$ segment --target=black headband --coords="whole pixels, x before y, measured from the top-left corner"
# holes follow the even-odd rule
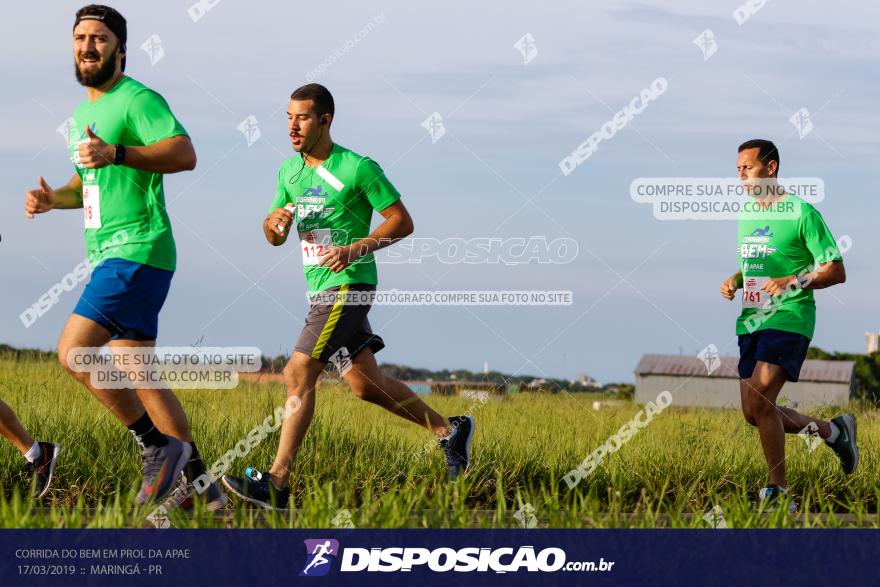
[[[119,40],[120,45],[120,49],[123,53],[126,52],[127,33],[127,27],[126,20],[117,12],[111,9],[105,9],[101,10],[100,9],[81,15],[77,15],[74,25],[74,30],[81,21],[88,20],[96,20],[101,22],[111,30]]]

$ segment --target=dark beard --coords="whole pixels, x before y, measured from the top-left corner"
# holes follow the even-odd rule
[[[75,61],[75,73],[77,81],[82,85],[86,87],[90,87],[94,88],[102,86],[112,78],[115,72],[117,49],[112,55],[108,57],[105,63],[99,67],[99,69],[90,74],[82,73]]]

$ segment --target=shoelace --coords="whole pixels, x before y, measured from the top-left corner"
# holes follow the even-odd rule
[[[458,465],[463,459],[453,448],[451,440],[453,437],[442,439],[440,439],[439,444],[445,455],[449,465]]]
[[[34,462],[25,464],[25,470],[29,476],[33,476],[41,472],[45,467],[48,462],[45,457],[45,455],[41,453],[41,454]]]
[[[159,448],[149,448],[142,452],[143,473],[145,477],[151,480],[156,476],[161,468],[162,463],[164,459],[163,451]]]
[[[189,498],[191,497],[192,493],[188,484],[182,476],[178,480],[176,487],[169,499],[173,503],[179,506]]]

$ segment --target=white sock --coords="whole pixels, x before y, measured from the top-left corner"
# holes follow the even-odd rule
[[[831,432],[828,438],[824,439],[827,443],[831,444],[835,442],[840,432],[838,426],[833,422],[829,422]]]
[[[24,458],[30,463],[35,462],[39,458],[41,454],[41,450],[38,442],[35,441],[28,451],[24,454]]]

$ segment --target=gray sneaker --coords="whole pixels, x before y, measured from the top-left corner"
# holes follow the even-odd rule
[[[173,492],[166,500],[163,506],[169,511],[173,509],[179,509],[190,514],[194,507],[194,500],[203,499],[205,502],[206,511],[213,512],[222,509],[229,503],[229,499],[222,490],[217,482],[212,482],[200,495],[188,481],[184,473],[181,473]]]
[[[162,447],[147,447],[142,452],[143,482],[135,502],[140,505],[150,501],[159,502],[171,493],[180,474],[189,459],[192,449],[190,445],[167,435],[168,444]]]

